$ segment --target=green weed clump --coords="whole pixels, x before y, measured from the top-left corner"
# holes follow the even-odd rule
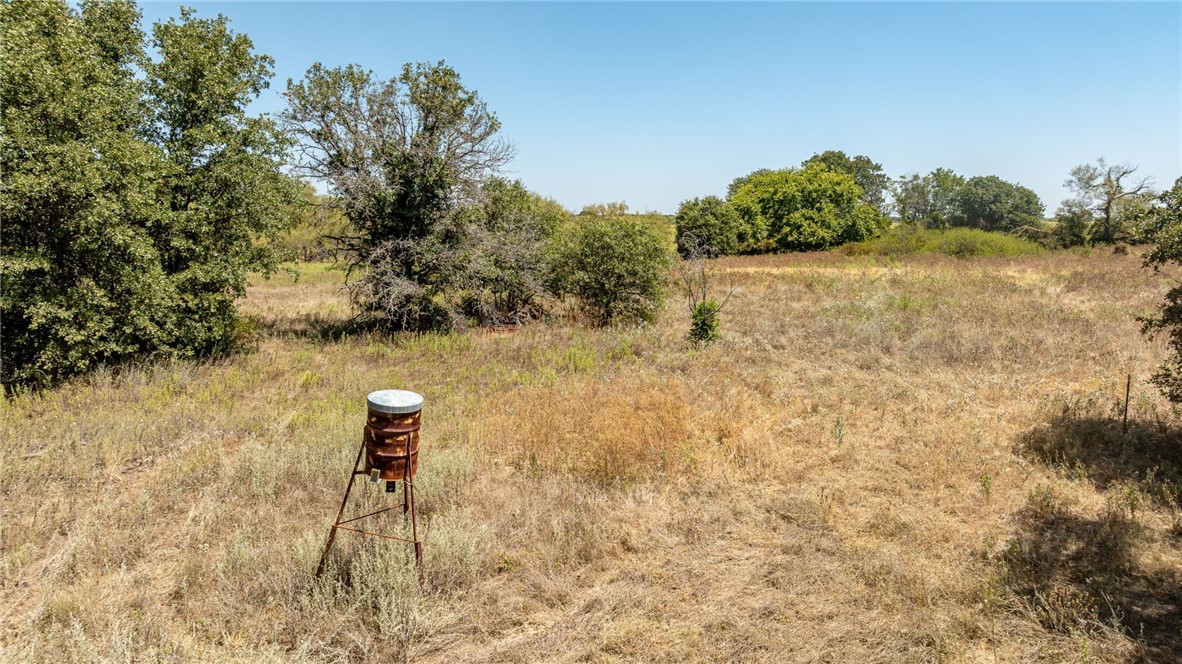
[[[941,254],[958,258],[983,257],[1014,257],[1041,253],[1044,249],[1036,243],[1025,239],[1001,233],[969,228],[953,228],[944,230],[924,229],[904,225],[895,227],[882,236],[868,241],[847,245],[843,250],[850,255],[898,256],[924,254]]]
[[[719,318],[719,312],[722,306],[716,301],[711,299],[696,303],[692,313],[691,325],[688,337],[692,341],[705,343],[716,341],[721,335],[721,326]]]

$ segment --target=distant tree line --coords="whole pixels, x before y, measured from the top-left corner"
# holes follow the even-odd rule
[[[884,173],[880,164],[861,154],[851,158],[841,151],[827,151],[804,161],[800,167],[778,170],[761,169],[733,180],[725,198],[709,196],[682,202],[676,217],[678,248],[683,255],[704,250],[714,255],[816,250],[873,238],[897,223],[923,229],[971,228],[1022,235],[1054,248],[1103,243],[1148,241],[1135,222],[1154,196],[1147,179],[1136,177],[1136,166],[1099,161],[1075,167],[1065,185],[1074,195],[1063,202],[1053,219],[1044,219],[1045,207],[1033,190],[992,175],[967,178],[941,167],[925,175],[912,174],[893,180]]]

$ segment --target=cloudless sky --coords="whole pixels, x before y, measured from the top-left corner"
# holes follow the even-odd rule
[[[674,212],[682,199],[723,193],[731,180],[758,168],[795,166],[815,153],[834,148],[871,157],[892,177],[946,166],[966,176],[994,174],[1034,189],[1051,212],[1068,193],[1061,186],[1072,166],[1099,158],[1136,163],[1162,187],[1182,175],[1182,3],[482,3],[190,2],[202,17],[225,13],[236,31],[248,34],[259,51],[275,57],[276,79],[252,111],[279,112],[287,78],[299,78],[314,61],[331,66],[357,63],[386,78],[397,74],[403,62],[446,60],[503,120],[503,133],[517,148],[507,174],[576,211],[587,203],[624,200],[635,210]],[[178,3],[144,3],[144,26],[177,13]]]

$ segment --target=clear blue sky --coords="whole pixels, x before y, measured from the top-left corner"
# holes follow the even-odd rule
[[[757,168],[795,166],[816,152],[832,149],[871,156],[893,177],[943,166],[968,176],[993,174],[1035,189],[1051,213],[1066,194],[1061,185],[1072,166],[1100,157],[1136,163],[1161,186],[1182,174],[1182,3],[825,3],[546,3],[192,3],[201,15],[224,14],[276,61],[276,79],[255,110],[278,112],[287,78],[299,78],[315,60],[330,66],[357,63],[384,76],[395,75],[403,62],[446,60],[499,116],[518,153],[507,174],[574,210],[592,202],[624,200],[635,210],[675,211],[680,200],[723,192],[732,179]],[[178,3],[145,3],[145,26],[177,12]]]

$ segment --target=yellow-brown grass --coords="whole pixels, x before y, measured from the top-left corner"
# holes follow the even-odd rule
[[[591,331],[557,321],[508,333],[341,338],[331,331],[349,315],[336,272],[305,266],[306,280],[258,282],[242,305],[263,333],[257,352],[214,363],[146,363],[4,402],[0,538],[0,660],[7,661],[581,661],[1170,661],[1182,656],[1182,522],[1178,509],[1179,417],[1144,380],[1166,354],[1163,345],[1141,338],[1134,316],[1151,312],[1176,274],[1154,275],[1136,257],[1099,252],[971,261],[926,257],[889,262],[827,254],[726,259],[715,263],[719,284],[737,287],[723,318],[723,341],[701,349],[687,344],[684,308],[673,302],[655,326]],[[403,546],[341,534],[329,573],[317,584],[312,574],[360,438],[366,391],[405,386],[426,395],[418,505],[425,528],[427,592],[420,595]],[[1119,414],[1127,374],[1134,375],[1129,432],[1122,432]],[[354,509],[387,504],[386,496],[364,483]]]

